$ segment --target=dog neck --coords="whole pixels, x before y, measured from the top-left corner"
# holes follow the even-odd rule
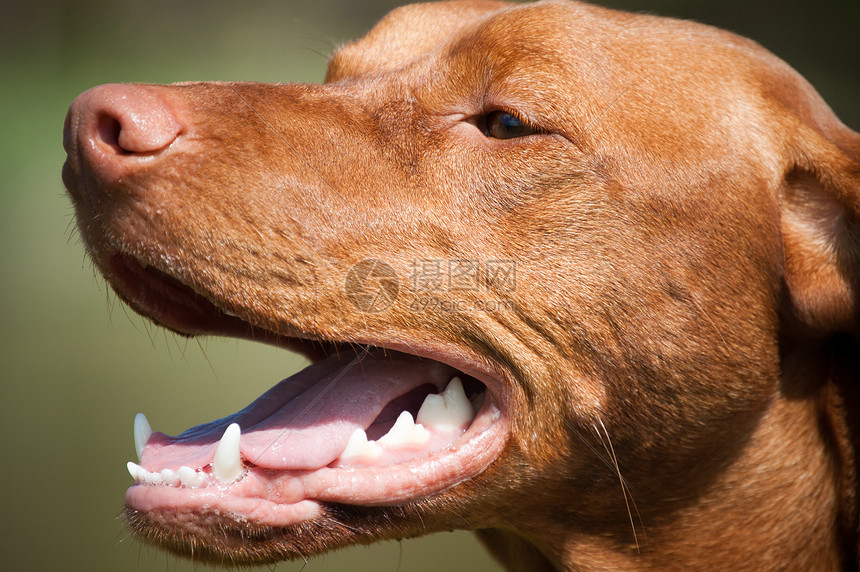
[[[631,518],[612,527],[569,535],[569,523],[546,522],[528,538],[497,530],[479,532],[479,537],[505,566],[512,570],[676,570],[707,569],[719,561],[732,570],[841,570],[854,559],[854,554],[842,554],[845,546],[856,546],[856,518],[854,511],[855,456],[848,446],[851,437],[844,413],[846,404],[835,383],[828,383],[822,391],[803,395],[781,395],[772,401],[741,451],[722,474],[692,498],[676,498],[672,490],[644,491],[631,487]],[[840,522],[839,527],[820,526],[824,522]],[[554,538],[552,545],[536,540]]]

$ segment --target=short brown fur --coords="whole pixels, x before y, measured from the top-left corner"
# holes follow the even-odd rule
[[[352,343],[438,345],[494,370],[502,381],[511,430],[504,453],[483,473],[437,496],[394,507],[330,507],[321,520],[286,529],[245,526],[218,518],[132,513],[131,524],[145,537],[170,549],[221,562],[261,562],[303,556],[344,545],[459,528],[475,529],[489,548],[512,570],[849,570],[858,568],[857,450],[860,404],[860,136],[842,125],[808,83],[781,61],[747,39],[694,23],[622,13],[574,2],[550,1],[527,5],[467,1],[403,7],[391,13],[366,37],[335,52],[324,85],[194,84],[139,86],[170,108],[184,126],[181,143],[155,152],[118,178],[72,143],[66,175],[83,236],[97,265],[107,269],[109,252],[123,251],[186,283],[214,305],[263,330],[284,336]],[[368,257],[385,261],[404,277],[412,260],[515,259],[518,283],[505,312],[411,312],[403,296],[384,312],[359,313],[343,293],[348,269]],[[469,121],[495,109],[515,110],[540,130],[535,136],[503,141],[485,138]],[[128,290],[119,292],[132,306],[166,326],[193,335]],[[471,304],[498,294],[485,289],[467,295]],[[81,104],[72,111],[72,125],[86,112]]]

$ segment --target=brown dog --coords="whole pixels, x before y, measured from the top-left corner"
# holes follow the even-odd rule
[[[299,349],[316,362],[243,410],[175,437],[150,432],[142,416],[135,425],[142,460],[128,465],[136,482],[126,496],[128,521],[143,539],[207,562],[260,563],[304,556],[345,545],[456,528],[475,529],[501,562],[517,570],[828,570],[857,568],[857,451],[860,398],[860,136],[843,126],[809,85],[784,63],[752,42],[706,26],[559,1],[525,5],[472,1],[404,7],[390,14],[364,38],[335,52],[324,85],[196,84],[100,86],[78,97],[65,124],[65,178],[89,253],[121,298],[136,310],[178,333],[240,336]]]

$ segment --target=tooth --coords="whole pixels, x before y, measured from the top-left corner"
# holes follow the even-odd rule
[[[182,485],[191,488],[198,488],[203,484],[204,480],[203,475],[188,466],[182,466],[175,472],[179,478]]]
[[[426,443],[430,437],[430,432],[423,425],[415,423],[411,414],[407,411],[403,411],[398,417],[391,429],[382,437],[377,441],[380,445],[389,446],[405,445]]]
[[[135,416],[134,423],[134,441],[138,459],[140,460],[144,448],[152,433],[151,427],[147,419],[144,414],[139,413]]]
[[[213,473],[218,482],[224,484],[230,483],[236,481],[243,472],[244,468],[241,459],[239,450],[241,433],[240,426],[236,423],[232,423],[225,431],[217,447],[213,462]]]
[[[144,480],[147,484],[154,485],[160,485],[164,482],[161,474],[156,472],[151,472],[147,471],[144,476]]]
[[[372,459],[378,457],[382,451],[381,447],[374,441],[368,441],[366,433],[363,429],[359,428],[352,433],[344,450],[340,455],[340,459],[344,461],[360,458],[368,458]]]
[[[417,422],[421,425],[443,431],[461,429],[471,421],[475,415],[472,405],[466,396],[461,381],[458,377],[453,377],[442,394],[432,394],[427,396],[417,415]]]
[[[196,478],[196,473],[191,467],[185,466],[181,466],[176,473],[180,480],[182,485],[189,486],[192,481]]]
[[[143,475],[142,471],[144,471],[140,466],[133,462],[128,462],[127,465],[128,472],[135,481],[135,482],[139,482],[143,479]]]
[[[174,486],[178,486],[180,483],[180,479],[178,475],[173,471],[169,469],[163,469],[160,474],[163,480],[167,485]]]

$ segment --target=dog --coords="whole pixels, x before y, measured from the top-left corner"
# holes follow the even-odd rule
[[[172,437],[152,430],[143,415],[134,420],[139,459],[127,465],[135,483],[125,495],[127,522],[143,540],[202,562],[258,565],[348,546],[454,529],[472,529],[500,562],[511,570],[856,570],[858,566],[858,442],[860,403],[860,136],[842,124],[800,74],[752,41],[704,25],[558,0],[526,4],[470,0],[399,7],[363,38],[335,50],[323,85],[198,83],[96,86],[73,101],[64,127],[64,177],[88,254],[128,306],[181,336],[234,335],[303,352],[313,363],[235,414]]]

